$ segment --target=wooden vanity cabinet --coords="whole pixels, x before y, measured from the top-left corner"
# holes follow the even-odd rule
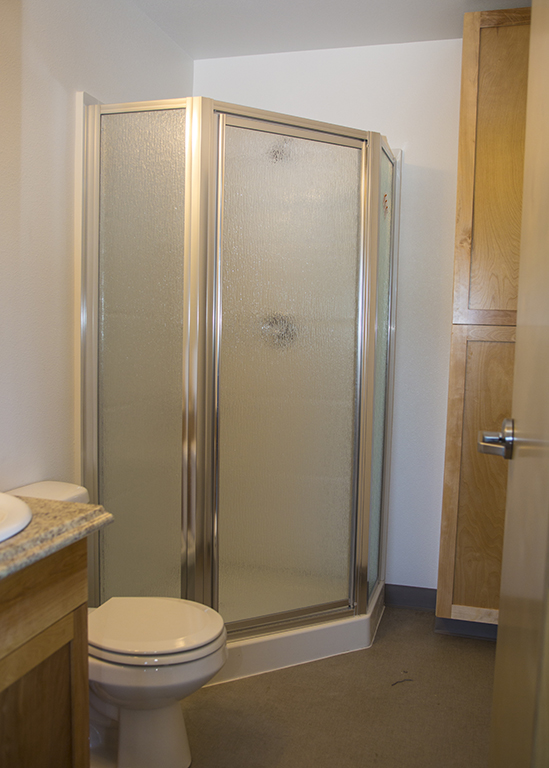
[[[88,721],[87,602],[87,541],[82,539],[0,580],[0,768],[87,768],[89,764]]]
[[[450,370],[440,554],[436,615],[440,617],[497,624],[508,463],[498,456],[479,454],[476,447],[478,430],[500,431],[503,419],[512,416],[511,409],[519,262],[530,8],[465,14],[463,45],[454,275],[454,307]]]

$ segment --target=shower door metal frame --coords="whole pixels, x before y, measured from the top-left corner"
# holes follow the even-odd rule
[[[373,400],[373,349],[375,338],[378,217],[379,154],[382,148],[394,159],[384,139],[379,134],[195,97],[171,100],[104,105],[84,95],[82,174],[84,180],[82,206],[81,360],[82,442],[82,482],[89,490],[92,501],[98,501],[98,480],[97,345],[98,341],[99,197],[100,124],[102,114],[186,108],[187,128],[184,268],[183,401],[181,540],[181,595],[215,607],[217,602],[217,385],[220,324],[219,305],[219,245],[217,234],[221,219],[221,186],[218,182],[224,122],[270,125],[273,132],[329,139],[335,143],[362,143],[360,280],[358,332],[357,412],[352,568],[349,600],[280,614],[263,623],[262,631],[326,621],[368,612],[368,516],[370,496],[371,424],[370,414]],[[90,548],[90,603],[99,604],[101,596],[98,537]],[[386,430],[390,427],[394,344],[390,338]],[[395,182],[393,244],[398,226],[398,190]],[[243,633],[257,630],[256,619],[233,628]],[[394,330],[394,301],[397,282],[393,279],[390,335]],[[387,430],[386,461],[390,447],[390,436]],[[384,493],[388,488],[388,475],[384,476]]]
[[[364,352],[364,375],[367,380],[365,390],[368,394],[365,419],[361,419],[361,428],[365,428],[362,441],[368,446],[362,458],[365,463],[360,485],[359,502],[363,509],[362,531],[359,535],[363,549],[361,566],[357,563],[357,579],[361,585],[357,607],[357,614],[366,614],[371,606],[379,612],[384,604],[383,594],[378,600],[385,587],[386,553],[390,491],[390,478],[394,400],[396,315],[398,284],[398,260],[402,151],[394,154],[385,137],[378,133],[369,132],[372,157],[369,171],[368,198],[367,204],[370,220],[370,227],[367,240],[368,244],[367,267],[371,281],[371,291],[365,286],[366,299],[369,303],[369,321],[367,325],[369,336]],[[374,355],[368,352],[374,352],[378,325],[377,318],[377,257],[379,253],[379,213],[382,201],[374,194],[380,190],[380,170],[382,153],[386,155],[393,167],[392,197],[390,203],[392,212],[391,227],[391,248],[389,268],[388,323],[386,373],[386,388],[384,422],[384,438],[382,464],[379,554],[378,578],[373,590],[369,594],[368,573],[368,561],[372,452],[372,414],[374,391]]]
[[[188,136],[197,117],[193,98],[148,101],[105,105],[85,93],[80,93],[78,101],[81,148],[76,171],[78,184],[82,185],[82,195],[77,201],[77,226],[80,230],[80,237],[76,245],[76,257],[81,262],[80,275],[80,306],[81,310],[80,357],[81,469],[82,483],[88,490],[91,502],[100,503],[99,460],[99,420],[98,407],[99,269],[100,155],[101,116],[109,114],[177,109],[186,109],[186,131]],[[192,445],[196,431],[195,410],[190,411],[187,402],[183,402],[182,510],[181,575],[183,596],[186,590],[187,564],[187,522],[190,517],[187,507],[196,492],[196,487],[189,488],[187,466],[194,458],[192,452],[185,450],[188,445]],[[101,531],[88,538],[88,565],[89,605],[96,606],[102,602],[102,592],[100,558]],[[188,256],[191,248],[190,226],[186,226],[183,258],[188,282],[197,280]],[[182,379],[187,384],[197,372],[190,357],[186,356],[184,349]],[[191,143],[187,139],[186,156],[186,188],[190,188],[193,172]],[[185,195],[185,223],[190,222],[193,216],[192,195]],[[187,330],[188,324],[184,324],[184,347],[191,348]],[[184,308],[192,312],[187,301]]]
[[[275,133],[352,146],[360,148],[362,157],[358,339],[356,448],[354,477],[355,481],[349,599],[274,615],[231,623],[229,629],[232,635],[244,635],[338,619],[368,612],[367,566],[368,562],[368,514],[370,501],[372,420],[368,416],[373,406],[373,354],[376,331],[376,297],[379,199],[379,156],[382,145],[388,146],[379,134],[228,104],[202,99],[204,113],[206,108],[216,115],[218,159],[216,169],[213,165],[211,155],[206,159],[210,173],[209,186],[210,196],[216,189],[217,225],[218,234],[215,249],[207,254],[209,287],[202,294],[215,298],[215,305],[211,305],[206,313],[216,334],[214,348],[207,348],[205,366],[213,368],[214,392],[208,392],[214,414],[212,453],[212,468],[205,471],[213,484],[211,529],[205,524],[203,550],[211,555],[211,561],[204,560],[206,575],[213,574],[210,599],[202,592],[202,599],[216,608],[218,604],[217,577],[218,552],[217,531],[218,497],[217,476],[217,428],[219,415],[217,405],[218,369],[222,315],[220,305],[220,275],[223,169],[224,125],[235,125]],[[188,597],[198,599],[196,595],[188,593]]]

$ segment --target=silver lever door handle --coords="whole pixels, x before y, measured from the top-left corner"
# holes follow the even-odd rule
[[[508,460],[512,459],[514,440],[514,419],[505,419],[502,424],[502,428],[500,433],[494,432],[478,432],[478,438],[477,449],[479,452],[501,456]]]

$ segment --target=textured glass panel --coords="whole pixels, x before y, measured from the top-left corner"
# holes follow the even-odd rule
[[[388,350],[390,314],[390,288],[392,251],[393,189],[394,167],[388,156],[381,151],[380,184],[379,237],[377,273],[376,325],[372,458],[369,530],[368,583],[368,593],[371,594],[379,578],[379,562],[382,506],[383,462],[384,457]]]
[[[114,516],[115,521],[102,535],[101,564],[102,600],[114,595],[155,595],[180,596],[181,541],[182,407],[182,314],[185,154],[185,113],[183,109],[106,115],[102,117],[101,138],[99,393],[100,501]]]
[[[229,126],[226,137],[222,271],[222,330],[219,391],[219,609],[227,622],[348,598],[354,477],[360,205],[360,150]]]

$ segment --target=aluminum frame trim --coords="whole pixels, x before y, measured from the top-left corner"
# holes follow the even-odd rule
[[[192,159],[192,144],[193,106],[192,99],[188,99],[186,104],[185,147],[185,183],[184,236],[183,271],[183,317],[182,342],[183,349],[182,356],[183,365],[182,376],[182,415],[181,518],[181,596],[186,597],[189,583],[190,562],[194,563],[195,557],[195,542],[191,535],[190,510],[191,486],[188,469],[191,455],[189,448],[189,379],[190,375],[189,366],[190,353],[189,324],[190,307],[187,292],[187,284],[191,247],[191,229],[189,225],[192,215],[192,199],[189,191],[192,185],[193,164]]]
[[[186,597],[208,605],[212,604],[213,521],[210,513],[213,503],[213,455],[214,445],[213,430],[214,418],[212,413],[214,353],[213,330],[215,319],[215,291],[213,262],[215,235],[215,171],[214,117],[210,99],[192,99],[191,158],[191,185],[187,193],[190,198],[188,226],[190,230],[189,251],[185,266],[184,288],[185,346],[185,417],[187,447],[186,494],[184,502],[187,536],[187,570]]]
[[[100,103],[84,103],[84,148],[82,232],[81,314],[81,371],[82,393],[82,474],[83,482],[89,493],[91,502],[98,503],[98,464],[97,460],[98,440],[97,425],[98,413],[97,409],[98,333],[98,305],[99,287],[98,283],[99,243],[100,123]]]
[[[169,109],[185,109],[193,99],[188,97],[183,98],[149,101],[109,104],[102,105],[100,114],[126,113],[144,111],[155,111]]]
[[[380,545],[379,578],[384,584],[386,575],[388,523],[390,504],[392,441],[394,417],[394,398],[396,353],[398,277],[399,255],[400,213],[402,166],[402,150],[392,151],[385,137],[382,137],[382,149],[393,162],[394,175],[393,180],[393,207],[390,294],[389,298],[390,304],[388,350],[388,364],[386,384],[386,404],[382,499]]]
[[[231,116],[248,118],[267,121],[284,125],[290,128],[294,127],[312,130],[319,130],[325,133],[340,135],[357,139],[363,141],[367,140],[369,132],[359,129],[313,120],[308,118],[302,118],[282,113],[279,113],[213,100],[213,109],[217,112],[224,113],[227,117]]]
[[[212,597],[214,610],[218,610],[219,604],[219,546],[218,533],[219,511],[219,388],[220,381],[219,376],[223,313],[222,309],[222,278],[224,193],[225,153],[225,116],[218,113],[217,118],[217,127],[218,133],[217,152],[216,229],[215,256],[215,284],[214,355],[214,433],[213,438],[214,444],[213,465],[214,491],[212,511],[213,521],[213,553],[212,570],[213,588]]]
[[[98,383],[97,379],[98,365],[98,301],[99,207],[100,109],[100,102],[85,93],[80,93],[78,99],[77,145],[81,141],[81,154],[77,182],[81,190],[80,209],[76,225],[80,230],[78,247],[75,257],[80,259],[80,441],[81,483],[88,489],[91,503],[98,503]],[[88,538],[88,601],[91,606],[99,605],[101,592],[99,549],[100,532],[96,532]]]
[[[360,506],[360,494],[359,489],[361,473],[360,456],[360,440],[361,436],[363,363],[365,359],[365,327],[367,258],[366,241],[368,228],[367,209],[368,174],[370,151],[369,141],[365,139],[362,143],[361,154],[360,209],[360,228],[358,290],[357,315],[357,358],[355,374],[355,392],[356,404],[355,408],[353,478],[351,558],[349,578],[349,591],[350,603],[355,613],[358,613],[358,598],[361,588],[358,577],[359,571],[359,554],[358,550],[359,532],[362,528],[362,518],[365,512]]]
[[[192,187],[193,183],[195,143],[192,137],[194,122],[194,103],[192,99],[187,108],[186,135],[186,183],[185,206],[185,237],[183,295],[183,400],[182,408],[183,416],[182,495],[182,547],[181,560],[183,566],[183,550],[185,550],[185,577],[181,574],[182,597],[194,591],[194,577],[196,562],[196,512],[194,475],[191,469],[196,461],[196,442],[194,438],[194,416],[196,409],[196,390],[194,360],[190,352],[196,349],[195,335],[197,330],[192,322],[194,307],[191,287],[193,283],[192,254],[193,245],[191,224],[193,211]]]
[[[379,133],[369,132],[365,198],[365,257],[363,339],[361,372],[360,431],[358,455],[359,469],[358,475],[356,565],[355,577],[356,581],[356,610],[359,615],[367,613],[368,595],[368,562],[372,448],[375,356],[376,332],[377,262],[379,235],[379,226],[378,217],[380,166],[379,162],[381,138]]]
[[[387,353],[385,379],[385,394],[383,430],[384,434],[382,464],[381,493],[379,555],[377,580],[372,591],[372,596],[368,595],[368,605],[378,584],[384,582],[386,559],[385,554],[386,535],[387,531],[386,520],[388,509],[388,501],[390,466],[389,468],[393,410],[392,406],[393,390],[389,388],[389,382],[392,377],[394,366],[394,354],[393,331],[396,320],[394,309],[393,291],[394,283],[394,239],[395,217],[395,173],[396,161],[385,137],[381,136],[379,155],[380,169],[381,173],[381,159],[384,154],[391,164],[393,169],[393,176],[391,190],[391,202],[392,216],[390,233],[391,247],[389,258],[388,332],[386,340],[382,340],[386,346]],[[376,300],[376,329],[378,326],[377,319],[379,308]],[[377,257],[379,260],[379,242]],[[382,201],[378,199],[378,206]]]
[[[307,128],[278,123],[262,118],[243,117],[231,115],[224,115],[225,126],[243,128],[247,130],[253,130],[304,139],[354,148],[360,150],[363,145],[365,140],[348,137],[341,133],[337,134],[324,131],[319,127],[313,128]]]
[[[239,621],[230,622],[226,624],[228,639],[233,640],[251,637],[257,637],[287,630],[302,628],[320,623],[325,623],[355,616],[355,610],[344,601],[315,605],[308,608],[285,612],[278,614],[272,614]]]
[[[398,252],[398,245],[397,241],[400,216],[400,167],[385,137],[378,134],[371,134],[376,137],[372,143],[375,147],[374,179],[373,183],[379,194],[381,154],[385,154],[393,166],[392,202],[393,214],[391,225],[391,240],[389,294],[389,323],[387,341],[387,368],[386,375],[383,453],[378,577],[372,595],[368,596],[368,583],[367,579],[369,532],[363,537],[363,545],[365,549],[365,580],[363,584],[365,592],[361,597],[360,607],[366,607],[358,613],[367,612],[378,583],[385,584],[386,555],[390,483],[390,470],[392,435],[394,395],[395,341]],[[371,265],[376,276],[375,284],[369,297],[374,303],[372,307],[373,325],[377,330],[377,263],[379,255],[379,197],[372,195],[370,213],[371,214],[369,232],[372,238],[372,253],[375,259]],[[364,497],[370,505],[372,449],[372,433],[370,429],[367,434],[368,443],[367,450],[369,454],[367,484],[363,489]],[[373,407],[373,378],[375,367],[375,346],[378,342],[375,330],[373,337],[374,345],[371,363],[372,367],[371,394]],[[373,410],[369,411],[368,419],[372,420]],[[365,520],[369,525],[369,514]]]

